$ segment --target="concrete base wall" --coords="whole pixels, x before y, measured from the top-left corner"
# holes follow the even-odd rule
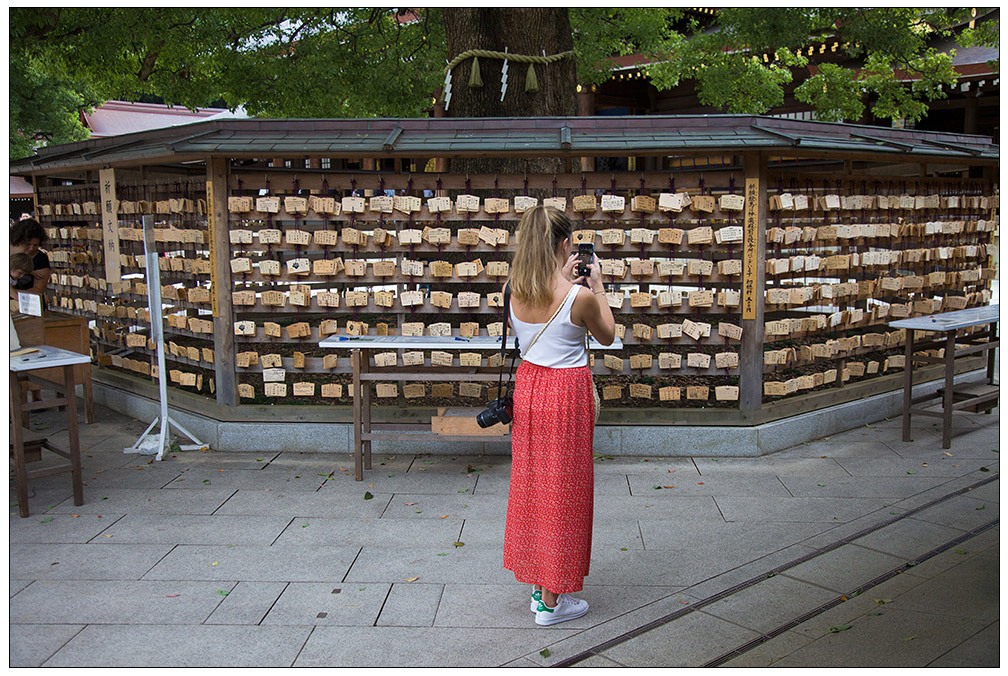
[[[617,456],[639,456],[686,457],[700,455],[715,457],[753,457],[767,454],[867,424],[901,415],[903,392],[898,390],[756,426],[683,426],[605,425],[595,428],[595,453]],[[352,426],[344,423],[285,422],[224,422],[179,409],[171,409],[169,416],[216,451],[259,452],[269,451],[345,453],[352,451]],[[377,440],[371,444],[374,453],[480,454],[505,455],[510,454],[510,441],[459,442],[433,437],[429,439]],[[102,383],[94,382],[94,398],[97,403],[143,421],[151,421],[160,414],[157,401]],[[914,386],[914,397],[931,394],[943,385],[943,379]],[[956,383],[982,381],[986,373],[981,370],[961,374],[954,379]],[[923,420],[919,415],[913,424],[916,428]]]

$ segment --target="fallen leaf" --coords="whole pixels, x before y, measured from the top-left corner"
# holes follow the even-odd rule
[[[662,486],[658,485],[653,486],[653,488],[657,490],[663,489],[662,488]]]
[[[441,557],[449,555],[446,553],[438,553],[437,556],[441,556]]]
[[[702,481],[698,482],[698,485],[704,485],[704,483],[705,482]]]
[[[446,514],[441,516],[440,515],[439,519],[443,519],[448,518],[449,515]]]
[[[78,514],[72,514],[73,518],[80,518],[80,515]]]
[[[955,553],[961,555],[966,555],[967,553],[967,551],[963,549],[957,549],[956,548]]]
[[[41,521],[41,523],[48,523],[54,520],[54,517],[50,516],[50,517],[43,518]]]
[[[885,604],[892,603],[892,599],[874,599],[874,602],[879,605],[883,605]]]
[[[418,577],[413,577],[411,578],[405,578],[404,580],[407,582],[414,582],[418,580]]]
[[[213,567],[215,567],[219,565],[219,561],[213,561],[211,565]]]
[[[464,543],[460,541],[457,541],[453,543],[456,548],[458,548],[464,546]]]
[[[172,594],[167,594],[166,597],[169,598],[175,598],[180,596],[180,594],[176,593]]]
[[[369,492],[365,492],[364,496],[364,500],[369,500],[373,498],[374,496]]]
[[[302,525],[302,528],[307,528],[309,526],[309,522],[308,524],[307,522]]]
[[[224,590],[218,590],[218,593],[223,596],[227,596],[229,593],[228,591]]]
[[[460,493],[468,493],[470,489],[467,487],[468,488],[458,490],[457,492]]]
[[[549,649],[547,648],[546,648],[541,651],[540,650],[540,655],[544,658],[545,658],[549,657],[550,653]]]
[[[983,510],[985,509],[985,505],[982,505],[975,508],[977,510]]]
[[[674,489],[675,487],[675,485],[664,485],[663,488],[670,489]]]
[[[909,470],[906,472],[908,475],[912,475],[916,474],[916,472],[915,470]]]
[[[927,465],[929,464],[925,462],[920,466],[925,467],[929,466]]]
[[[839,625],[828,628],[830,633],[837,633],[848,630],[853,626],[849,624],[844,625]]]
[[[628,548],[624,547],[622,547],[621,546],[620,551],[628,551]]]
[[[867,613],[870,616],[880,616],[884,614],[880,611],[875,611]]]
[[[107,538],[111,538],[114,536],[111,534],[105,534],[105,537]]]
[[[980,469],[981,472],[988,472],[991,471],[987,468],[982,466]]]
[[[819,482],[816,484],[820,487],[824,487],[825,485],[825,483],[821,482]]]
[[[947,451],[945,451],[944,454],[945,455],[949,457],[953,457],[953,454]]]
[[[917,637],[916,635],[912,635],[914,636],[905,637],[901,640],[906,641],[911,641],[916,639]]]
[[[405,505],[408,506],[413,506],[419,503],[416,502],[406,502]]]

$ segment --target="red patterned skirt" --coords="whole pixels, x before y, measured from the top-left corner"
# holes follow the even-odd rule
[[[503,567],[512,571],[519,582],[538,584],[555,593],[575,592],[583,589],[583,579],[589,572],[593,517],[594,480],[593,467],[594,399],[590,388],[594,387],[589,367],[553,369],[522,361],[516,373],[512,430],[512,464],[503,553]]]

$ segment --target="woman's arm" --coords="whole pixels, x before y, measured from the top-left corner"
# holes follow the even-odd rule
[[[602,345],[611,345],[615,338],[615,322],[611,309],[608,304],[601,278],[600,268],[597,258],[593,258],[592,262],[587,265],[591,271],[588,280],[588,288],[582,288],[575,299],[572,311],[572,321],[587,328],[595,339]],[[574,283],[579,284],[585,279],[579,276]]]
[[[30,290],[32,293],[36,293],[40,295],[44,295],[51,273],[51,269],[47,267],[48,268],[38,269],[32,273],[33,279],[33,284]]]

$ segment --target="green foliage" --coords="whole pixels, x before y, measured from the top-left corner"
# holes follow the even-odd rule
[[[325,117],[422,116],[431,105],[431,95],[441,86],[446,55],[443,8],[411,9],[417,20],[401,21],[394,10],[376,8],[164,7],[160,8],[24,7],[10,9],[10,158],[27,156],[39,143],[76,141],[87,136],[79,121],[80,112],[110,99],[156,100],[193,109],[222,101],[229,107],[243,106],[250,115],[277,117]],[[868,105],[877,117],[916,120],[926,113],[928,101],[943,97],[942,86],[956,83],[951,54],[934,51],[930,43],[954,35],[962,47],[999,46],[999,20],[988,20],[967,26],[974,15],[970,9],[915,7],[740,7],[720,9],[706,25],[685,8],[570,8],[579,84],[605,83],[614,68],[613,56],[641,54],[650,82],[662,91],[691,80],[702,103],[730,113],[765,113],[782,102],[794,79],[796,99],[814,106],[821,120],[858,120]],[[833,64],[839,55],[849,57],[859,69]],[[826,43],[841,45],[836,53],[822,50]]]

